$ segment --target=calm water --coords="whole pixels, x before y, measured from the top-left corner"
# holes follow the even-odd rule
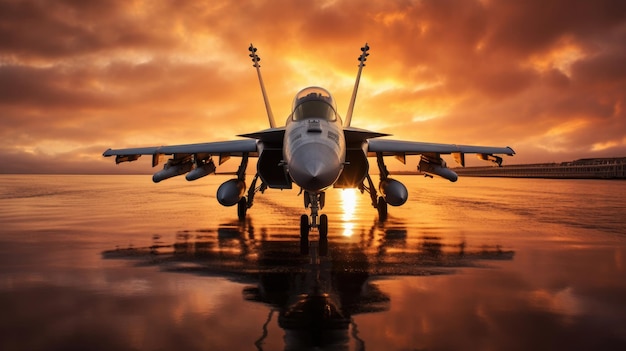
[[[0,180],[0,350],[285,350],[312,349],[345,350],[626,350],[626,182],[614,181],[575,181],[461,178],[457,183],[416,177],[399,177],[411,191],[407,205],[389,209],[389,220],[380,223],[366,193],[332,190],[327,195],[325,212],[329,217],[329,256],[320,258],[316,235],[311,236],[311,255],[299,255],[298,231],[299,215],[304,213],[297,191],[270,191],[258,195],[245,223],[236,221],[236,209],[218,206],[214,193],[225,176],[212,176],[190,183],[178,178],[153,185],[150,176],[29,176],[3,175]]]

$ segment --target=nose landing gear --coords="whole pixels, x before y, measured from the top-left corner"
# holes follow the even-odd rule
[[[313,193],[306,191],[304,193],[304,206],[311,209],[310,221],[306,214],[303,214],[300,219],[300,248],[302,254],[308,254],[309,242],[309,233],[311,229],[317,229],[319,235],[320,247],[320,255],[325,256],[327,252],[328,218],[326,214],[321,214],[318,219],[318,210],[323,208],[325,200],[325,192]]]

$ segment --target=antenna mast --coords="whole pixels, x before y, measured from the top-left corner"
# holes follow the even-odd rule
[[[252,58],[253,65],[256,69],[261,88],[266,109],[271,129],[272,128],[276,128],[276,124],[274,118],[269,102],[266,91],[261,74],[260,69],[259,61],[261,60],[256,53],[257,49],[250,43],[249,51],[251,52],[249,56]]]
[[[360,62],[357,76],[352,95],[344,123],[344,127],[349,127],[350,125],[354,107],[355,102],[358,88],[360,80],[361,73],[367,59],[369,49],[370,49],[367,43],[365,43],[364,47],[361,48],[362,53],[357,60]]]

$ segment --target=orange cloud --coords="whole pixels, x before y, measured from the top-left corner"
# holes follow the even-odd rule
[[[555,161],[598,156],[625,156],[626,117],[623,108],[626,95],[626,6],[623,1],[541,0],[514,2],[503,0],[477,1],[407,1],[399,2],[342,0],[317,2],[271,1],[62,1],[48,2],[26,0],[0,2],[0,136],[4,142],[0,150],[0,172],[84,172],[121,171],[99,156],[105,148],[184,143],[231,139],[234,135],[268,127],[255,73],[246,52],[251,41],[259,48],[264,78],[276,118],[280,123],[287,117],[292,97],[302,86],[319,85],[328,88],[338,98],[340,113],[345,115],[357,68],[358,49],[366,40],[372,48],[360,87],[353,122],[355,126],[378,129],[404,139],[467,144],[511,145],[518,155],[508,163]],[[574,124],[579,126],[555,137],[551,132]]]

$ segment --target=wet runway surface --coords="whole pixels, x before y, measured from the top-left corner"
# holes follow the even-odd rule
[[[4,311],[0,320],[1,350],[62,349],[189,350],[285,350],[308,349],[351,350],[562,349],[622,349],[626,344],[626,218],[624,182],[461,178],[458,183],[414,177],[398,177],[409,187],[409,202],[400,208],[389,207],[389,219],[380,223],[366,193],[329,190],[324,211],[330,219],[328,242],[320,242],[312,232],[309,254],[300,254],[298,220],[304,209],[296,190],[260,193],[244,222],[236,221],[236,209],[220,207],[215,200],[215,188],[228,177],[215,175],[193,183],[177,179],[153,185],[149,176],[0,176],[0,305]]]

